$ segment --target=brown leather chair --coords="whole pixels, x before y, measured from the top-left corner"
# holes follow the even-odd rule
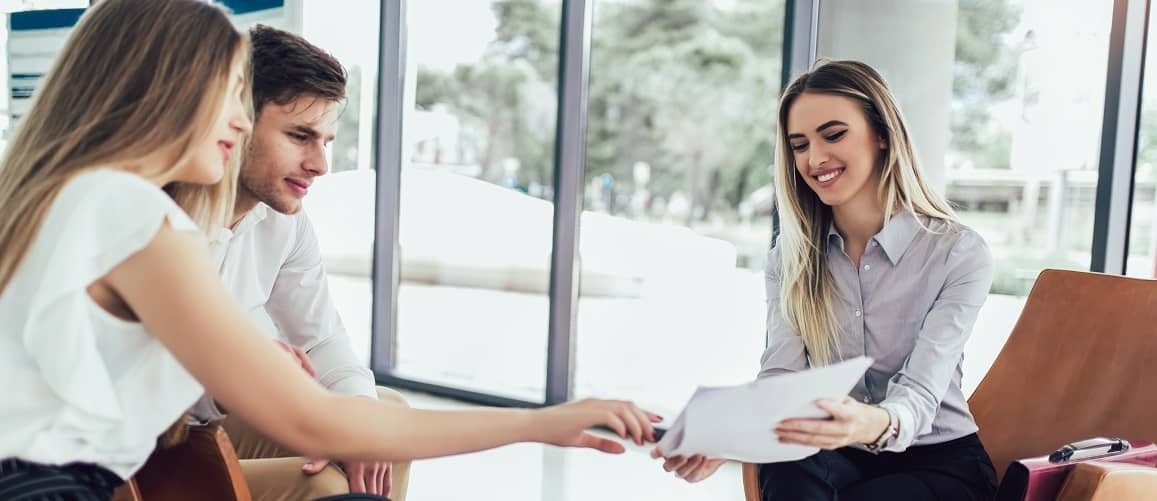
[[[1157,469],[1140,465],[1091,461],[1074,466],[1068,475],[1065,483],[1057,497],[1057,501],[1112,501],[1153,499],[1157,494]]]
[[[167,448],[158,448],[139,471],[114,494],[113,501],[197,501],[209,499],[223,501],[251,501],[251,495],[242,473],[236,453],[225,432],[216,423],[204,426],[190,426],[188,436],[181,444]]]
[[[1046,455],[1066,443],[1098,436],[1117,437],[1129,440],[1157,441],[1157,398],[1153,398],[1153,387],[1157,382],[1157,281],[1083,272],[1046,270],[1040,274],[1014,328],[993,365],[968,402],[980,429],[979,433],[1001,478],[1009,464],[1016,459]],[[1128,467],[1129,474],[1109,466],[1093,464],[1079,467],[1060,499],[1088,499],[1089,486],[1077,486],[1075,482],[1090,483],[1089,478],[1112,479],[1116,490],[1096,499],[1117,499],[1110,496],[1136,488],[1153,488],[1156,470],[1147,471],[1142,467]],[[746,464],[742,470],[747,501],[760,501],[756,465]]]

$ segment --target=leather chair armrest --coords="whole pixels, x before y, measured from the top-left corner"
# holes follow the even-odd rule
[[[1088,461],[1077,465],[1069,472],[1056,501],[1099,501],[1152,499],[1157,493],[1157,468],[1141,465],[1123,463]]]
[[[235,451],[227,435],[217,422],[209,425],[189,426],[187,439],[174,447],[156,449],[134,479],[141,501],[251,501],[251,496]]]

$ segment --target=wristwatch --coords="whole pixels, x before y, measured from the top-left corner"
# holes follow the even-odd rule
[[[878,438],[872,443],[863,444],[864,448],[869,452],[874,453],[878,453],[891,444],[898,434],[898,419],[895,413],[891,410],[885,407],[879,407],[887,412],[889,419],[888,425]]]

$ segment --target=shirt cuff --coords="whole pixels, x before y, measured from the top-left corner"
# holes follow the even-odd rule
[[[343,395],[358,396],[362,396],[376,400],[378,399],[376,385],[372,382],[367,382],[363,377],[352,375],[329,382],[325,385],[329,391]]]
[[[852,443],[847,446],[847,447],[859,450],[865,452],[873,453],[873,451],[870,451],[866,445],[859,443]]]
[[[189,412],[196,418],[205,421],[214,421],[223,419],[227,416],[217,405],[214,399],[209,394],[204,394],[194,405]]]
[[[913,444],[916,438],[915,434],[916,428],[915,417],[912,411],[908,406],[892,402],[884,402],[878,405],[883,408],[895,414],[899,425],[899,431],[896,437],[886,446],[881,450],[891,452],[903,452]]]

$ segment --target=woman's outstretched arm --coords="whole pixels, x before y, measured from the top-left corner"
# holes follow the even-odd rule
[[[125,301],[145,326],[217,400],[257,429],[303,455],[359,461],[389,461],[436,457],[477,451],[517,442],[535,441],[564,446],[589,447],[608,452],[622,452],[620,443],[586,434],[585,429],[603,424],[640,444],[651,438],[653,416],[627,402],[586,400],[540,410],[504,409],[457,411],[430,411],[391,406],[367,399],[330,394],[281,353],[252,325],[218,278],[199,234],[176,231],[164,224],[149,245],[116,267],[103,279]]]

